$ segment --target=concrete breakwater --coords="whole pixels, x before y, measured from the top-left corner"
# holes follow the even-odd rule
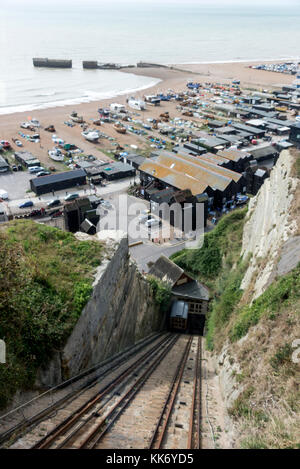
[[[33,58],[33,64],[35,67],[39,67],[58,68],[72,68],[72,60],[51,59],[46,58]]]
[[[134,65],[122,65],[114,63],[100,63],[96,61],[83,61],[82,64],[84,69],[95,69],[114,70],[118,70],[124,68],[133,68],[136,66]]]

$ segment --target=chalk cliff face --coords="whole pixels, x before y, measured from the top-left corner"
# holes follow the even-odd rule
[[[300,261],[299,210],[299,179],[293,176],[293,165],[296,157],[287,151],[283,151],[271,173],[270,178],[266,180],[256,196],[251,199],[243,233],[242,254],[245,259],[251,255],[248,268],[244,276],[241,287],[244,291],[245,304],[249,304],[264,292],[277,276],[285,275],[297,266]],[[238,398],[242,397],[244,405],[253,410],[263,408],[270,421],[275,417],[281,425],[288,432],[293,433],[294,418],[288,420],[287,411],[282,409],[280,395],[283,388],[282,401],[286,398],[288,391],[292,395],[293,378],[282,378],[279,372],[273,376],[274,371],[269,362],[286,344],[291,344],[296,335],[297,321],[292,306],[291,310],[287,309],[274,320],[263,320],[251,328],[245,336],[235,343],[226,340],[221,351],[214,358],[215,369],[219,377],[219,383],[224,406],[229,412],[235,405],[238,409]],[[241,434],[254,442],[261,436],[253,419],[249,418],[246,425],[242,417],[235,420],[227,415],[227,426],[231,433],[231,447],[239,447]],[[282,444],[272,440],[276,432],[268,428],[268,444]],[[252,386],[254,390],[250,397],[242,396]],[[273,400],[269,403],[270,395]]]
[[[242,253],[245,259],[250,253],[252,256],[241,286],[242,290],[246,290],[251,286],[251,295],[253,300],[261,295],[272,281],[276,275],[282,275],[287,273],[295,267],[300,260],[300,237],[296,235],[298,229],[296,220],[291,217],[291,209],[297,184],[297,179],[291,176],[293,157],[288,151],[283,151],[280,156],[275,167],[273,168],[269,179],[265,181],[257,195],[250,201],[247,221],[244,228]]]
[[[46,370],[41,370],[38,377],[37,384],[52,386],[66,379],[123,350],[154,331],[160,330],[164,324],[164,318],[160,313],[154,301],[150,287],[148,283],[139,272],[135,264],[131,262],[129,256],[128,241],[126,237],[121,238],[117,242],[113,242],[108,249],[107,257],[98,270],[94,284],[93,295],[83,311],[63,350],[56,353]]]

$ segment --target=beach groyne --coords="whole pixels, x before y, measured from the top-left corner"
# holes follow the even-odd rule
[[[33,58],[33,64],[35,67],[39,67],[58,68],[72,68],[72,60],[53,59],[43,58]]]
[[[118,70],[124,68],[133,68],[136,66],[134,65],[122,65],[114,63],[100,63],[97,61],[82,61],[83,69],[93,69],[112,70]]]
[[[170,68],[169,66],[161,64],[149,63],[140,61],[140,62],[137,63],[137,68]]]

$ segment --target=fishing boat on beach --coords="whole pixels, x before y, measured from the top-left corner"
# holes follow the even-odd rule
[[[64,160],[64,155],[61,151],[60,149],[55,148],[53,149],[48,151],[48,154],[51,159],[58,162],[63,162]]]
[[[141,111],[146,109],[146,105],[144,101],[139,99],[137,99],[133,97],[132,97],[127,100],[128,106],[132,108],[133,109]]]
[[[160,99],[155,95],[147,95],[149,96],[144,96],[146,103],[154,106],[159,106],[160,104]]]
[[[78,123],[84,123],[84,120],[82,116],[78,116],[78,113],[74,111],[69,115],[71,116],[69,116],[72,121]]]
[[[93,143],[97,143],[100,137],[100,136],[99,132],[95,131],[86,131],[81,133],[81,135],[88,141]]]
[[[113,127],[114,127],[114,128],[118,133],[125,134],[126,132],[126,127],[120,123],[118,122],[116,123],[115,123]]]

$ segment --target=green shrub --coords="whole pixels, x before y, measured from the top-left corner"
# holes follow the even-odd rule
[[[252,415],[252,411],[250,407],[249,406],[249,400],[254,391],[254,387],[252,386],[248,386],[244,391],[240,393],[240,394],[234,402],[232,406],[228,411],[229,415],[230,415],[234,418],[239,418],[241,417],[248,418]]]
[[[0,408],[6,406],[13,395],[18,389],[27,389],[33,386],[38,367],[46,365],[54,351],[63,347],[92,291],[94,269],[102,262],[102,247],[100,243],[78,241],[73,234],[27,220],[10,222],[7,229],[0,231],[0,337],[7,343],[7,363],[0,366]]]
[[[242,209],[233,212],[223,217],[215,228],[210,232],[205,234],[202,248],[181,251],[172,255],[171,258],[176,264],[187,271],[199,276],[203,279],[216,279],[222,269],[222,258],[231,253],[231,241],[238,245],[236,249],[240,249],[241,243],[241,237],[243,224],[246,213],[246,209]]]
[[[230,332],[230,337],[232,341],[236,341],[245,336],[251,327],[257,324],[263,315],[270,319],[274,319],[279,314],[282,307],[295,300],[300,297],[300,263],[295,269],[285,276],[274,281],[260,297],[253,301],[252,305],[246,305],[238,311],[237,318]]]
[[[81,281],[83,282],[78,282],[74,287],[74,295],[73,299],[74,305],[74,311],[77,316],[79,316],[84,307],[88,301],[90,297],[93,290],[92,286],[89,283]]]
[[[290,344],[286,344],[280,347],[279,348],[279,349],[270,360],[271,365],[274,370],[278,370],[278,368],[288,362],[289,364],[291,361],[291,356],[293,352],[293,350]]]
[[[165,282],[160,281],[160,280],[153,276],[149,275],[148,278],[154,297],[156,304],[159,305],[161,313],[162,312],[167,312],[170,306],[171,298],[171,288],[169,284]]]

